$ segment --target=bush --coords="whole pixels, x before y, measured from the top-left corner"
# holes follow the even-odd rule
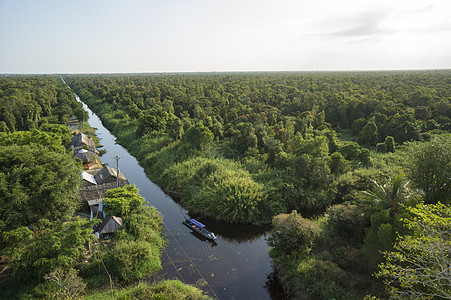
[[[194,194],[192,199],[186,203],[194,210],[200,209],[205,214],[216,216],[217,219],[232,223],[251,223],[260,219],[259,205],[263,196],[263,187],[254,181],[248,176],[244,177],[242,174],[225,169],[222,173],[215,173],[206,180],[204,186],[199,192]]]
[[[346,272],[332,262],[311,257],[303,260],[296,260],[291,263],[282,263],[283,271],[280,265],[278,269],[284,283],[288,286],[295,297],[304,298],[307,296],[310,299],[318,300],[327,299],[361,299],[360,295],[358,295],[351,289],[353,282]]]
[[[111,253],[111,257],[117,274],[120,280],[128,282],[147,278],[157,271],[161,269],[160,253],[160,249],[151,243],[144,241],[124,240],[120,240],[115,245]]]
[[[368,224],[367,218],[359,207],[355,205],[344,204],[342,205],[337,205],[333,206],[327,210],[328,217],[327,230],[328,235],[334,240],[342,240],[355,245],[359,245],[362,243],[364,236],[364,229]]]
[[[306,257],[310,252],[316,240],[321,234],[322,230],[318,225],[306,219],[302,218],[302,216],[295,211],[290,214],[281,214],[273,218],[273,229],[270,236],[267,239],[268,243],[271,248],[269,253],[271,257],[276,259],[284,255],[289,255],[293,257],[300,257],[298,258]]]
[[[386,151],[389,152],[394,152],[395,150],[395,141],[393,137],[389,136],[387,136],[384,142]]]
[[[124,226],[121,228],[116,237],[118,239],[123,239],[130,238],[136,240],[141,240],[156,244],[156,245],[163,246],[163,240],[161,236],[162,230],[162,218],[159,212],[152,206],[142,206],[132,212],[125,220]]]
[[[363,250],[366,255],[372,259],[368,263],[370,268],[375,270],[377,264],[382,261],[382,256],[381,251],[388,251],[392,249],[394,242],[396,238],[396,232],[393,227],[392,220],[389,215],[388,211],[382,211],[376,213],[372,215],[371,220],[371,226],[365,229],[365,233],[366,233],[362,250]]]
[[[264,198],[264,193],[263,186],[253,180],[248,172],[240,169],[233,161],[222,159],[212,159],[201,157],[197,157],[186,160],[181,163],[175,164],[165,171],[161,178],[165,188],[172,194],[179,198],[183,199],[183,204],[193,211],[225,221],[232,223],[248,223],[259,221],[261,215],[260,208],[260,204]]]
[[[385,143],[377,143],[376,146],[376,150],[381,153],[383,153],[387,152],[387,148]]]
[[[127,289],[121,291],[119,299],[122,300],[130,299],[139,300],[148,300],[146,299],[158,300],[162,299],[169,300],[186,300],[211,299],[210,297],[204,296],[202,290],[192,286],[184,284],[177,280],[166,280],[168,281],[163,281],[155,285],[149,285],[142,283],[134,287]]]
[[[429,204],[435,204],[440,201],[446,204],[450,204],[451,200],[451,178],[450,174],[451,170],[451,134],[444,134],[432,137],[431,141],[422,143],[418,142],[408,144],[405,163],[408,170],[408,174],[417,187],[422,189],[425,194],[425,202]]]
[[[57,220],[65,216],[71,216],[79,205],[78,196],[78,190],[81,183],[80,173],[80,167],[68,153],[52,151],[41,145],[30,144],[21,146],[0,146],[0,230],[7,230],[36,223],[41,219]]]
[[[95,223],[78,217],[71,221],[60,220],[54,222],[42,221],[34,228],[34,232],[26,227],[21,227],[4,233],[4,240],[8,246],[3,253],[11,258],[9,265],[15,267],[16,274],[26,279],[42,279],[43,276],[59,267],[66,268],[72,267],[77,263],[87,257],[88,251],[85,245],[95,239],[92,228]]]
[[[334,152],[331,156],[330,167],[332,175],[333,174],[338,175],[346,172],[349,171],[349,162],[344,158],[342,154],[338,152]]]
[[[357,158],[359,158],[358,157],[360,153],[360,147],[357,143],[349,141],[344,141],[337,151],[341,153],[345,158],[345,159],[350,160]]]
[[[140,195],[138,190],[135,185],[126,185],[125,187],[112,189],[106,191],[105,196],[103,200],[105,204],[105,211],[110,215],[122,217],[127,217],[130,213],[146,203],[145,199]]]
[[[377,143],[379,134],[378,133],[378,128],[375,121],[374,117],[370,119],[360,132],[358,136],[359,143],[363,144],[367,144],[374,145]]]
[[[182,138],[182,142],[188,151],[193,149],[202,151],[208,149],[212,145],[214,138],[214,134],[206,127],[202,124],[197,124],[188,129]]]
[[[376,147],[377,151],[383,153],[390,152],[394,152],[395,150],[395,145],[394,138],[388,135],[383,143],[377,143]]]

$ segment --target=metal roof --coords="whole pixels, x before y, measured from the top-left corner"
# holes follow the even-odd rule
[[[98,199],[90,200],[87,201],[89,206],[99,205],[103,200],[102,198]]]
[[[194,219],[190,219],[190,222],[202,228],[206,227],[205,226],[205,225],[198,221]]]
[[[97,184],[96,180],[94,176],[86,172],[82,172],[81,175],[82,179],[86,181],[95,185],[97,185]]]

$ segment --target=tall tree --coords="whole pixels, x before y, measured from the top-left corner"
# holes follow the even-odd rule
[[[121,188],[111,189],[107,191],[104,198],[104,202],[106,205],[106,212],[111,215],[122,217],[126,217],[133,211],[141,206],[146,203],[145,199],[139,194],[139,189],[134,185],[127,185]]]
[[[412,143],[408,146],[406,164],[410,177],[416,185],[424,191],[425,195],[425,202],[433,204],[439,201],[449,204],[451,203],[451,134],[443,134],[438,136],[434,136],[431,141],[422,143],[418,142]]]
[[[78,195],[78,190],[82,180],[79,175],[80,167],[69,153],[51,151],[40,145],[13,145],[11,146],[0,146],[0,230],[6,230],[35,223],[39,220],[45,218],[51,220],[55,220],[65,216],[72,215],[79,204]]]
[[[383,185],[373,181],[374,189],[371,191],[362,191],[363,201],[364,203],[368,204],[378,211],[387,210],[392,218],[398,211],[401,205],[412,199],[418,199],[421,195],[419,191],[415,191],[410,188],[409,183],[404,174],[400,174],[390,178],[390,180]]]
[[[21,227],[4,233],[4,239],[7,246],[4,253],[11,258],[9,263],[19,275],[25,278],[31,278],[42,279],[44,275],[48,274],[58,268],[62,268],[67,270],[75,266],[74,264],[85,258],[88,253],[86,246],[87,242],[95,240],[92,227],[94,223],[78,217],[70,221],[66,220],[59,220],[52,222],[45,220],[40,221],[37,225],[33,227],[34,232],[27,227]]]
[[[412,233],[398,238],[393,251],[384,252],[386,262],[381,264],[377,276],[383,278],[392,299],[451,299],[451,267],[450,263],[451,257],[451,207],[439,203],[435,205],[421,205],[407,209],[412,216],[404,219],[405,225]]]

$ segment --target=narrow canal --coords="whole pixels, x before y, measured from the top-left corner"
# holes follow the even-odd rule
[[[148,179],[135,157],[129,154],[125,148],[115,142],[115,138],[102,124],[100,120],[84,103],[83,108],[89,113],[89,124],[96,129],[96,133],[107,152],[101,159],[103,163],[116,167],[114,156],[120,156],[119,168],[130,181],[138,187],[142,196],[162,214],[168,241],[168,245],[162,255],[162,261],[163,269],[151,279],[157,281],[163,279],[172,279],[176,278],[186,283],[200,285],[202,289],[214,297],[221,299],[284,299],[285,296],[280,285],[274,280],[272,275],[273,271],[268,254],[269,249],[265,239],[270,229],[251,226],[221,224],[212,220],[197,218],[219,237],[214,243],[201,239],[181,223],[187,217],[197,217],[191,216],[156,185]],[[76,95],[77,101],[81,99]]]

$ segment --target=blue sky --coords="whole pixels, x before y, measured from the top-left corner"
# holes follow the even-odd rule
[[[166,0],[162,1],[144,0],[0,0],[0,73],[102,73],[157,72],[248,71],[357,70],[412,69],[451,69],[451,0],[416,1],[412,0],[309,0]]]

